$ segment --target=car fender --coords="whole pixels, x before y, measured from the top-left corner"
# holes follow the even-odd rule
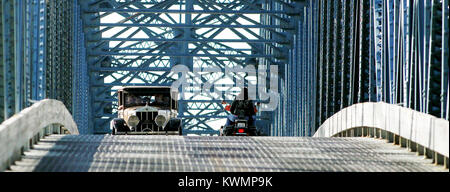
[[[125,120],[121,118],[116,118],[112,120],[110,125],[110,129],[116,128],[116,130],[121,131],[125,130],[123,129],[128,129],[125,123]]]
[[[178,130],[182,125],[182,120],[179,118],[173,118],[169,120],[166,126],[167,129],[170,130]]]

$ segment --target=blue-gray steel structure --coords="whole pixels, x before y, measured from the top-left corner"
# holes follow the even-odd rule
[[[298,20],[295,53],[291,53],[294,59],[287,63],[289,69],[284,73],[288,76],[283,83],[281,106],[272,127],[272,135],[281,135],[310,136],[315,132],[317,127],[334,114],[344,108],[353,104],[370,101],[397,104],[439,117],[448,119],[449,107],[448,43],[449,33],[448,23],[449,17],[449,7],[448,0],[439,1],[413,0],[309,0],[303,11],[303,16]]]
[[[170,73],[171,67],[182,63],[192,70],[191,77],[201,68],[210,67],[259,66],[277,65],[279,69],[279,94],[278,107],[275,112],[258,112],[258,124],[267,134],[275,136],[311,136],[324,121],[335,113],[352,104],[369,101],[381,101],[400,105],[447,119],[449,113],[448,38],[449,0],[303,0],[299,1],[277,0],[31,0],[2,0],[0,26],[0,122],[38,100],[49,98],[62,100],[72,112],[82,134],[107,133],[109,122],[116,115],[115,88],[125,85],[169,85],[178,78],[177,74]],[[223,118],[227,115],[219,101],[207,94],[199,98],[193,97],[180,101],[180,117],[184,118],[184,132],[188,134],[216,134],[219,126],[214,124],[215,120]],[[197,83],[212,81],[223,74],[208,73],[190,81],[190,90],[198,90]],[[119,22],[109,22],[106,18],[116,18]],[[223,37],[224,31],[236,38]],[[232,43],[240,43],[238,48]],[[232,100],[228,94],[226,100]]]
[[[0,120],[1,122],[35,102],[47,98],[62,100],[71,110],[72,106],[72,80],[72,44],[69,42],[71,38],[70,31],[74,28],[70,27],[72,21],[70,16],[72,12],[72,6],[71,1],[22,0],[2,0],[0,10],[1,14],[0,23]]]
[[[219,79],[217,73],[202,74],[202,78],[194,78],[193,74],[197,74],[206,67],[218,67],[224,72],[226,67],[257,65],[281,65],[289,60],[287,54],[292,46],[290,40],[295,32],[295,22],[290,17],[299,15],[302,2],[247,0],[231,0],[209,1],[202,0],[148,1],[120,1],[116,0],[102,1],[79,0],[81,21],[85,33],[86,59],[87,70],[79,72],[88,74],[89,84],[78,84],[80,90],[89,94],[84,102],[80,102],[76,109],[87,110],[88,119],[75,117],[81,126],[79,131],[88,130],[96,133],[109,132],[109,121],[116,116],[115,86],[138,85],[169,85],[177,79],[177,74],[169,73],[172,67],[179,64],[186,65],[192,71],[189,90],[194,91],[198,90],[198,82],[216,83]],[[227,114],[220,102],[209,95],[201,94],[193,94],[201,97],[190,97],[180,101],[180,118],[184,119],[184,134],[217,134],[220,125],[214,124],[215,120],[225,118]],[[258,114],[261,125],[268,124],[271,114]],[[229,43],[240,43],[249,48],[238,49]],[[225,30],[238,38],[230,38],[223,35]],[[111,22],[110,15],[114,15],[119,22]],[[231,96],[227,95],[227,100],[232,100]],[[264,19],[264,23],[259,21]]]
[[[331,1],[321,0],[319,1],[309,1],[308,14],[312,21],[308,27],[312,36],[302,42],[306,45],[311,41],[320,48],[312,46],[305,52],[313,52],[311,57],[315,62],[305,62],[306,66],[312,65],[317,69],[317,74],[306,74],[306,79],[312,79],[314,83],[308,90],[316,89],[315,96],[307,98],[306,105],[316,102],[316,107],[308,106],[301,112],[315,111],[315,114],[309,114],[307,120],[317,125],[304,128],[295,128],[302,130],[311,130],[307,133],[314,133],[314,128],[338,111],[352,104],[370,101],[397,104],[439,117],[448,119],[448,96],[449,86],[448,65],[449,9],[448,0],[438,1],[378,0],[347,0]],[[309,92],[304,92],[299,96],[304,97]],[[300,125],[305,126],[305,121]]]

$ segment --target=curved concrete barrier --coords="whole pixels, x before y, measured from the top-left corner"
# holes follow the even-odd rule
[[[71,115],[63,103],[59,101],[47,99],[39,102],[24,110],[3,122],[0,126],[0,171],[3,171],[9,167],[14,161],[19,160],[23,152],[29,148],[43,136],[56,133],[67,132],[71,134],[79,134],[78,129]]]
[[[439,118],[407,108],[396,105],[384,103],[363,103],[351,106],[340,111],[325,121],[315,134],[314,137],[358,136],[371,136],[385,138],[397,144],[408,146],[408,142],[412,142],[425,148],[425,150],[431,150],[444,156],[448,159],[449,155],[449,121]]]

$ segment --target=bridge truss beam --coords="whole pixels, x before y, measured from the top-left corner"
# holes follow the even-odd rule
[[[180,64],[188,66],[191,70],[188,90],[199,91],[199,82],[212,82],[218,84],[217,78],[224,76],[233,80],[247,78],[233,74],[198,72],[205,67],[218,67],[223,70],[227,67],[242,66],[262,66],[277,65],[279,70],[279,96],[276,112],[258,112],[259,123],[269,135],[282,136],[311,136],[322,123],[335,113],[352,104],[370,101],[397,104],[447,119],[449,115],[448,36],[449,0],[418,1],[398,0],[339,0],[335,1],[317,0],[294,1],[272,0],[182,0],[157,1],[81,0],[70,1],[66,0],[2,0],[0,10],[0,120],[6,119],[36,101],[48,98],[62,100],[74,116],[81,134],[106,133],[109,120],[115,116],[115,91],[119,85],[169,85],[178,79],[178,75],[170,72],[171,67]],[[226,114],[219,100],[208,94],[200,95],[194,92],[186,99],[181,101],[180,116],[186,119],[185,126],[186,132],[198,134],[214,134]],[[226,100],[233,100],[233,95],[221,95]]]
[[[19,112],[23,109],[30,106],[37,101],[47,98],[57,99],[63,101],[67,108],[72,109],[72,72],[71,52],[72,48],[70,40],[71,36],[72,10],[71,1],[65,0],[2,0],[0,3],[0,59],[0,122]]]
[[[209,0],[129,1],[108,0],[100,1],[87,0],[78,2],[85,40],[87,71],[79,70],[77,76],[82,76],[82,73],[88,74],[88,82],[76,84],[90,95],[87,96],[89,120],[78,124],[87,125],[79,129],[97,133],[105,133],[109,131],[109,121],[116,116],[117,105],[115,91],[118,86],[135,85],[170,85],[178,79],[178,75],[169,71],[174,65],[185,64],[191,70],[188,90],[196,92],[202,87],[195,87],[200,83],[210,82],[218,86],[220,77],[231,77],[232,81],[236,79],[235,74],[224,74],[226,67],[255,65],[284,65],[289,59],[287,55],[291,46],[290,39],[296,30],[295,21],[288,18],[298,18],[299,3],[279,0],[227,0],[213,1]],[[184,119],[184,133],[208,134],[216,133],[221,124],[218,120],[224,120],[227,114],[221,104],[213,95],[193,93],[189,97],[180,101],[180,117]],[[202,73],[201,77],[196,76],[203,68],[219,67],[223,73]],[[270,119],[271,113],[257,115],[259,119]],[[76,108],[81,110],[86,107],[85,102],[80,102]],[[220,95],[226,100],[233,100],[233,95]],[[83,120],[75,115],[76,122]],[[260,22],[264,18],[268,22]]]
[[[448,0],[440,1],[374,0],[340,0],[336,1],[316,0],[310,0],[306,9],[308,13],[309,21],[307,31],[308,37],[301,40],[308,47],[306,55],[308,61],[298,65],[313,66],[317,72],[313,74],[304,73],[299,77],[314,82],[306,91],[300,89],[300,95],[307,98],[306,110],[301,110],[301,120],[304,116],[316,125],[301,129],[314,133],[314,129],[334,114],[344,108],[353,104],[370,101],[397,104],[422,112],[428,113],[448,120],[448,93],[449,89],[448,62],[448,30],[449,10]],[[308,125],[304,121],[301,125]],[[313,42],[311,47],[308,42]],[[308,97],[310,93],[314,95]]]

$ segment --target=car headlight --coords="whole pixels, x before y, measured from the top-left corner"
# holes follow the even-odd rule
[[[134,115],[131,115],[128,119],[128,125],[132,127],[136,127],[139,123],[140,121],[138,117]]]
[[[155,124],[156,122],[157,126],[162,127],[166,121],[166,117],[162,115],[158,115],[155,119]]]

